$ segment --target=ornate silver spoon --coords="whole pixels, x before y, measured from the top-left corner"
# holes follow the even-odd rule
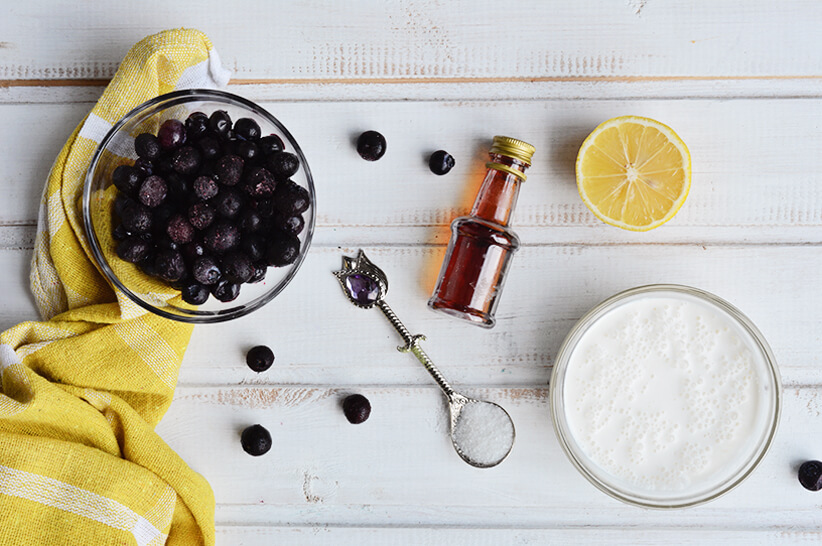
[[[446,396],[450,412],[451,439],[455,449],[461,458],[470,465],[481,468],[493,467],[503,461],[511,451],[515,438],[515,428],[509,415],[500,405],[467,397],[457,392],[451,387],[420,346],[420,342],[426,338],[421,334],[411,334],[384,300],[388,290],[388,283],[384,272],[370,261],[361,249],[355,259],[346,256],[342,258],[343,266],[341,270],[334,272],[345,294],[352,303],[363,309],[378,307],[401,336],[405,344],[397,348],[402,352],[411,352],[425,367]]]

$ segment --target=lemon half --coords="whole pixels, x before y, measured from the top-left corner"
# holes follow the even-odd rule
[[[597,127],[583,142],[576,161],[576,176],[579,193],[586,206],[600,219],[607,224],[634,231],[646,231],[656,228],[674,217],[683,204],[689,192],[691,180],[691,158],[687,147],[680,137],[669,127],[652,119],[634,116],[623,116],[608,120]]]

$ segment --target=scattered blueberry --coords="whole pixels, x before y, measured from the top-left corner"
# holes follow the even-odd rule
[[[455,159],[447,152],[443,150],[438,150],[431,155],[429,159],[429,168],[434,174],[441,175],[447,174],[455,165]]]
[[[387,146],[386,140],[384,136],[378,132],[374,131],[366,131],[360,135],[357,141],[357,151],[362,158],[368,161],[377,161],[385,154]]]
[[[822,487],[822,462],[814,460],[803,462],[803,464],[799,467],[798,476],[799,481],[803,487],[811,491],[819,491]]]
[[[249,368],[258,373],[268,370],[272,365],[275,359],[275,356],[272,350],[268,347],[264,345],[259,345],[250,349],[246,355],[246,362]]]
[[[348,421],[352,424],[360,424],[364,422],[369,418],[371,411],[371,406],[369,400],[361,394],[354,394],[345,398],[343,402],[343,411]]]
[[[256,424],[245,428],[241,435],[241,442],[243,450],[250,455],[255,456],[259,456],[263,455],[269,451],[272,445],[272,441],[270,433],[262,425]]]
[[[184,125],[179,120],[173,119],[168,119],[160,126],[157,137],[160,147],[168,150],[177,148],[185,143],[186,139],[186,133]]]

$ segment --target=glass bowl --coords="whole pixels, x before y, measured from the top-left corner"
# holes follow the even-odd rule
[[[710,293],[680,285],[648,285],[621,292],[596,306],[577,322],[563,342],[556,359],[550,385],[550,402],[554,427],[560,443],[573,465],[598,489],[623,502],[648,508],[682,508],[708,502],[730,491],[748,477],[764,457],[774,438],[781,410],[781,383],[774,356],[759,330],[739,310]]]
[[[115,124],[98,146],[86,175],[83,196],[83,216],[86,235],[93,254],[102,272],[119,292],[117,296],[124,314],[132,316],[141,311],[134,304],[163,317],[189,323],[217,323],[244,316],[268,303],[284,289],[296,274],[305,257],[313,235],[316,212],[315,190],[310,169],[302,150],[284,125],[263,108],[241,97],[221,91],[192,89],[174,92],[153,99],[137,107]],[[138,267],[119,258],[116,253],[116,243],[112,235],[114,200],[118,192],[111,182],[112,171],[121,164],[132,164],[137,157],[134,148],[134,139],[141,133],[148,132],[156,135],[159,127],[165,120],[175,118],[184,121],[191,112],[199,111],[208,115],[217,110],[226,110],[233,121],[245,117],[254,119],[260,126],[262,136],[276,134],[284,141],[285,150],[299,156],[300,168],[290,179],[307,190],[310,196],[310,207],[303,214],[305,226],[300,235],[300,253],[295,262],[284,267],[268,267],[264,281],[252,284],[242,284],[239,297],[231,302],[221,302],[212,296],[201,306],[193,306],[183,302],[179,292],[165,283],[142,272]]]

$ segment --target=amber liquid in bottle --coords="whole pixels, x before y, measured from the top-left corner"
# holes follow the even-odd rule
[[[521,160],[494,152],[490,153],[489,169],[479,191],[470,214],[453,220],[451,239],[434,293],[428,303],[430,308],[491,329],[495,323],[494,315],[512,256],[520,246],[520,240],[509,226],[521,183],[525,177],[514,173],[523,173],[529,164]]]

